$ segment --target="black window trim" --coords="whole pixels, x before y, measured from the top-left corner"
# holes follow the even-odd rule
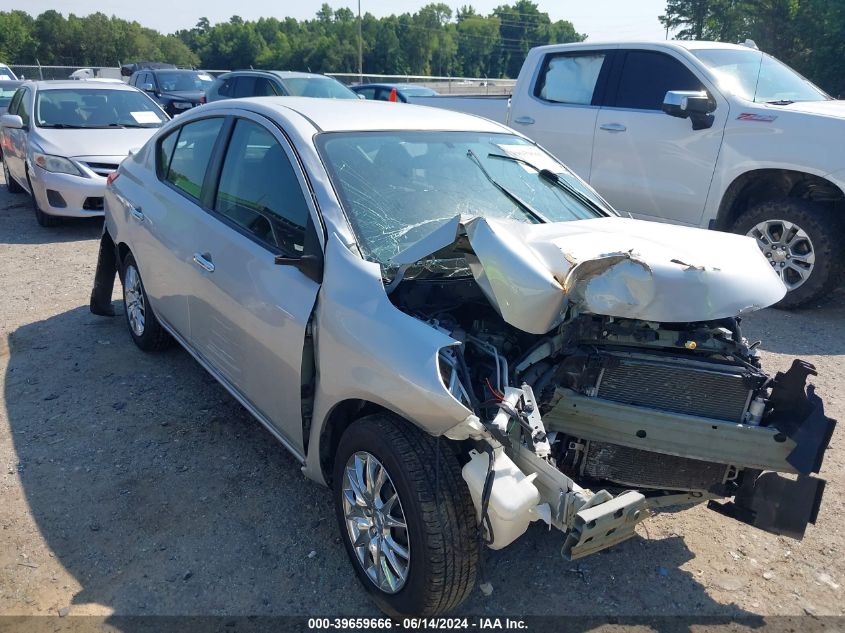
[[[22,86],[18,88],[15,94],[14,94],[7,110],[7,113],[17,115],[17,110],[25,92],[26,88]]]
[[[605,100],[611,68],[618,56],[617,49],[597,48],[595,49],[579,49],[549,52],[543,58],[535,75],[530,93],[532,97],[541,103],[553,106],[580,107],[601,107]],[[584,104],[554,101],[542,98],[540,94],[542,88],[541,83],[545,82],[545,75],[551,60],[562,57],[581,57],[598,54],[603,54],[605,58],[594,88],[591,103]]]
[[[34,111],[34,97],[35,91],[28,86],[23,86],[19,89],[21,92],[21,99],[18,101],[16,115],[20,116],[21,104],[23,104],[25,100],[30,100],[28,117],[26,121],[24,121],[22,116],[23,125],[22,129],[29,131]]]

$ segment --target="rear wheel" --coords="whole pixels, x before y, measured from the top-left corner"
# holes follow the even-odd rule
[[[130,253],[124,258],[121,277],[123,285],[124,310],[129,331],[135,344],[144,351],[155,351],[163,349],[169,346],[172,340],[170,336],[161,325],[152,310],[134,257]]]
[[[40,208],[34,192],[34,189],[28,174],[27,175],[27,181],[29,186],[31,201],[36,219],[39,225],[43,227],[53,227],[59,225],[61,222],[61,218],[56,216],[50,215],[43,212]]]
[[[455,608],[467,598],[474,587],[479,553],[479,542],[474,507],[457,460],[447,447],[399,417],[387,414],[375,414],[363,418],[352,424],[341,437],[335,459],[333,478],[337,519],[348,554],[359,578],[381,610],[393,617],[438,615]]]
[[[787,294],[775,307],[794,308],[816,301],[825,299],[839,282],[839,272],[842,266],[842,241],[845,236],[842,223],[834,209],[800,199],[781,199],[762,203],[741,214],[732,227],[732,231],[753,237],[773,268],[780,276],[787,288]]]
[[[8,169],[7,163],[3,159],[3,165],[4,177],[9,193],[16,194],[24,192],[24,190],[18,182],[13,179]]]

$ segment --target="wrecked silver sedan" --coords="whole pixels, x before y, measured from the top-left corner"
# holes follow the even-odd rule
[[[657,508],[698,503],[764,530],[799,538],[818,513],[824,483],[817,474],[834,427],[807,381],[814,367],[797,359],[789,371],[769,376],[740,329],[741,315],[778,302],[786,290],[751,238],[621,218],[589,187],[533,142],[494,122],[442,110],[375,103],[283,98],[210,103],[171,122],[111,177],[106,197],[106,221],[90,309],[112,315],[111,290],[116,270],[121,277],[128,331],[139,348],[154,351],[176,339],[302,462],[304,474],[333,488],[338,524],[353,566],[381,609],[392,615],[434,615],[458,606],[472,591],[481,547],[506,548],[536,520],[562,531],[562,555],[576,559],[622,542]]]

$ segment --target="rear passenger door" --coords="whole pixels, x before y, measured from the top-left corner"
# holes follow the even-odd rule
[[[678,58],[660,50],[619,50],[605,104],[599,112],[595,135],[593,163],[589,182],[617,209],[645,219],[658,219],[687,224],[699,225],[720,149],[729,106],[717,91]],[[708,129],[693,130],[690,120],[671,117],[661,110],[666,92],[675,90],[707,90],[716,103],[714,126]]]
[[[198,353],[249,403],[266,424],[270,425],[298,455],[304,454],[301,409],[303,353],[306,329],[320,284],[294,266],[275,264],[276,256],[297,259],[307,254],[322,258],[322,249],[316,228],[319,224],[309,188],[291,147],[278,129],[260,116],[244,114],[230,123],[228,144],[215,150],[218,175],[205,197],[206,212],[193,229],[198,247],[193,259],[200,280],[193,286],[190,304],[191,339]]]
[[[209,159],[225,120],[221,115],[193,121],[179,127],[156,143],[156,171],[160,185],[151,189],[124,176],[120,182],[132,204],[127,214],[127,229],[130,243],[144,281],[145,288],[157,315],[186,341],[191,339],[188,314],[188,298],[199,278],[192,258],[196,250],[196,224],[205,214],[201,206],[203,185],[208,171]]]
[[[611,51],[600,48],[592,49],[580,49],[576,52],[557,52],[547,54],[541,63],[527,94],[519,94],[513,98],[509,125],[535,140],[555,155],[586,181],[590,176],[594,129],[610,65]]]

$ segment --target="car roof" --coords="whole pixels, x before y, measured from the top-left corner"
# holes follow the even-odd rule
[[[79,80],[40,80],[30,82],[38,91],[58,89],[115,90],[123,90],[136,91],[137,89],[122,82],[118,83],[110,82]]]
[[[180,68],[164,67],[166,68],[140,68],[132,73],[134,74],[144,72],[159,73],[157,72],[178,73],[204,73],[206,72],[200,69]]]
[[[268,70],[252,69],[245,69],[227,72],[219,77],[228,77],[234,75],[273,75],[283,79],[292,78],[320,78],[318,79],[331,78],[321,74],[293,71]]]
[[[411,88],[421,88],[429,90],[433,90],[427,86],[411,83],[363,83],[350,86],[351,89],[358,89],[368,87],[395,88],[399,90]]]
[[[713,41],[695,40],[644,40],[616,41],[593,40],[589,41],[563,45],[555,44],[538,47],[541,51],[566,50],[572,49],[605,47],[610,48],[641,48],[645,46],[658,48],[691,50],[712,49],[756,50],[744,45]]]
[[[302,97],[258,97],[237,100],[240,106],[229,100],[217,101],[203,106],[202,111],[207,112],[217,109],[248,106],[249,110],[256,110],[272,117],[272,111],[287,115],[289,111],[294,111],[306,119],[319,131],[331,132],[336,131],[425,130],[489,132],[496,133],[502,132],[515,133],[503,125],[484,118],[439,108],[357,99],[329,99]]]
[[[26,80],[8,80],[0,79],[0,87],[4,87],[8,88],[15,87],[19,86],[26,82]]]

